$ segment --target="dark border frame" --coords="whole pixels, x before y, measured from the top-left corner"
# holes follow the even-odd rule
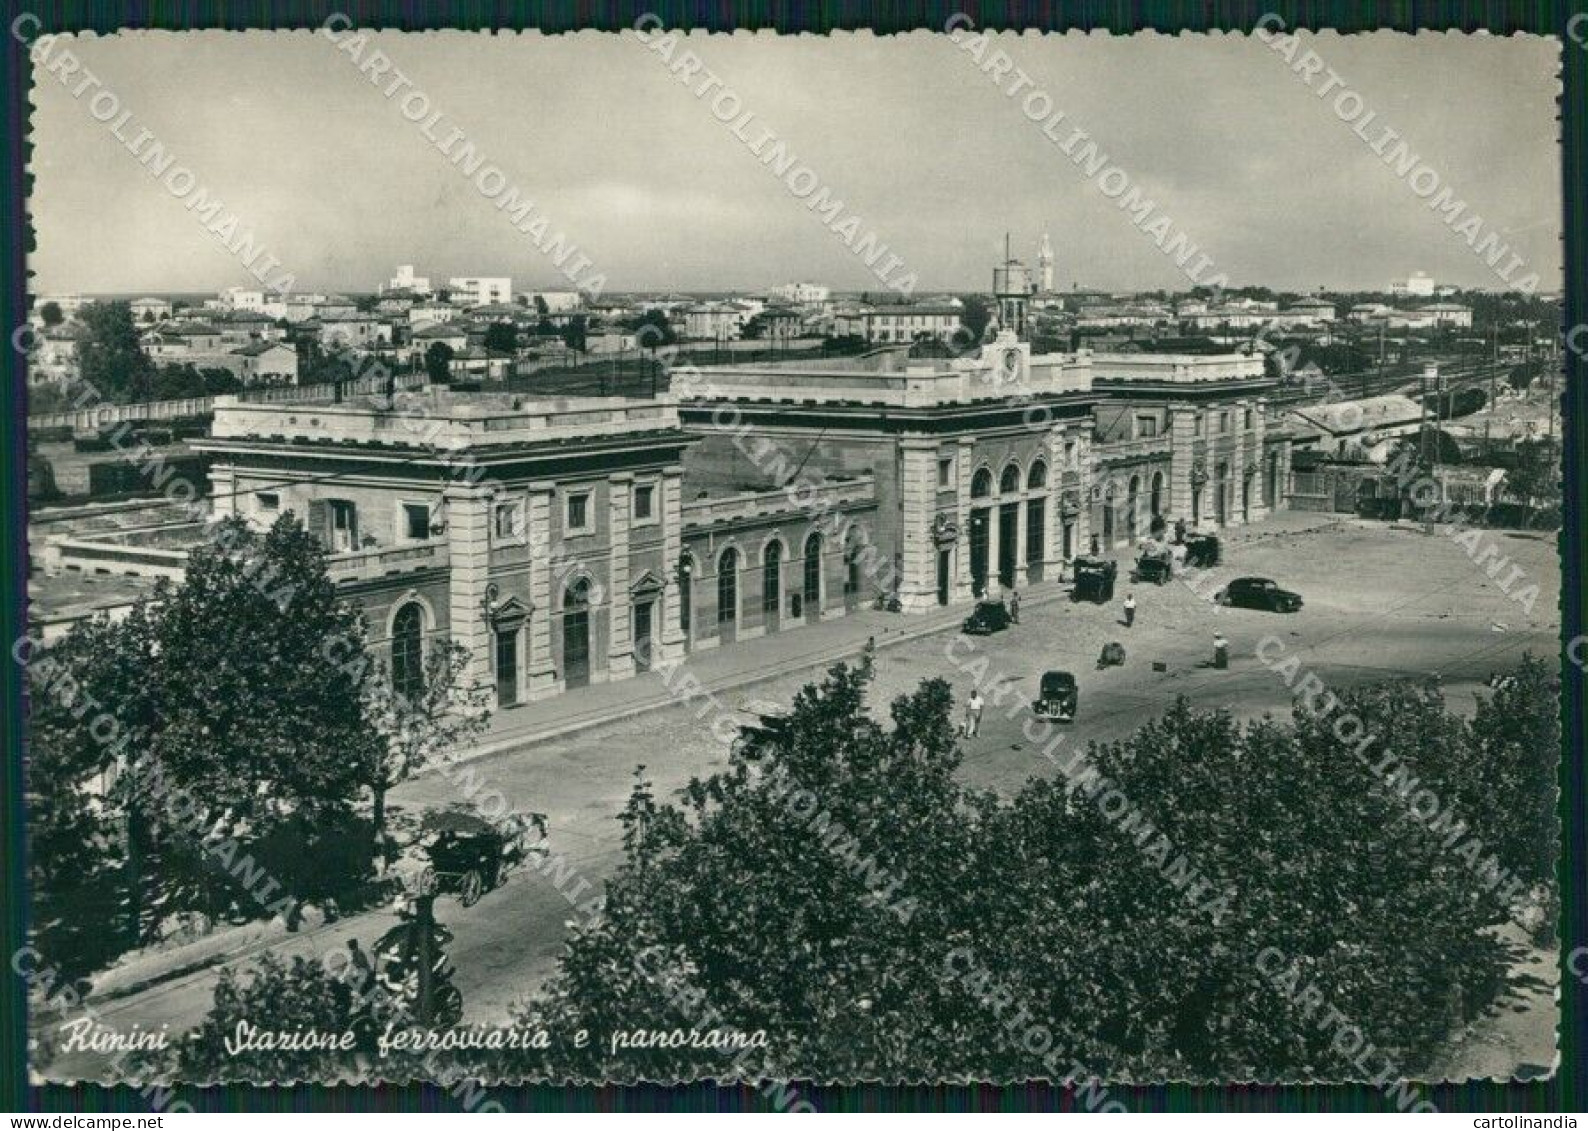
[[[671,26],[820,32],[865,26],[882,32],[941,27],[950,13],[964,11],[983,27],[1093,30],[1246,31],[1268,10],[1281,14],[1289,27],[1348,31],[1432,29],[1556,35],[1563,41],[1561,125],[1565,246],[1565,328],[1588,323],[1588,296],[1582,268],[1588,256],[1588,15],[1574,23],[1579,40],[1566,36],[1568,19],[1588,11],[1588,0],[1318,3],[1276,0],[1270,3],[1174,0],[982,3],[755,0],[735,5],[722,0],[551,0],[538,4],[351,0],[338,4],[297,0],[224,4],[221,0],[100,2],[7,0],[5,22],[25,10],[38,14],[44,31],[139,29],[317,27],[331,11],[346,12],[358,25],[393,28],[627,28],[643,12],[654,11]],[[1562,970],[1559,1024],[1561,1069],[1548,1081],[1441,1085],[1428,1097],[1446,1111],[1545,1112],[1588,1109],[1588,1073],[1581,1062],[1588,1032],[1588,987]],[[26,307],[27,73],[20,45],[5,33],[0,58],[6,115],[0,134],[7,176],[0,212],[0,321],[7,330],[22,323]],[[1380,1090],[1353,1086],[1183,1086],[1128,1088],[1110,1086],[1133,1111],[1393,1111]],[[26,551],[24,382],[18,353],[4,347],[0,363],[9,409],[0,433],[0,559],[5,565],[5,599],[0,602],[0,641],[15,641],[22,631]],[[1584,671],[1563,660],[1562,814],[1565,851],[1561,864],[1563,956],[1588,942],[1588,876],[1584,864]],[[820,1110],[1076,1111],[1073,1091],[1047,1085],[867,1087],[800,1087]],[[149,1112],[135,1089],[94,1085],[30,1087],[25,1074],[26,1004],[21,981],[6,969],[0,1004],[0,1111]],[[525,1111],[755,1111],[769,1106],[752,1087],[493,1087],[492,1099]],[[0,767],[0,944],[9,955],[22,945],[25,893],[21,787],[22,671],[6,661],[0,681],[0,729],[6,753]],[[198,1110],[289,1110],[447,1111],[458,1108],[443,1089],[408,1087],[177,1088],[177,1095]],[[1564,488],[1563,580],[1584,575],[1583,502],[1588,476],[1579,424],[1588,416],[1588,358],[1567,352],[1563,400]],[[1584,634],[1581,588],[1562,583],[1563,643]]]

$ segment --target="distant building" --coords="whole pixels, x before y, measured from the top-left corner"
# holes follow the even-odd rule
[[[34,301],[33,314],[36,320],[42,320],[39,312],[44,306],[52,303],[60,309],[63,315],[69,318],[77,314],[87,302],[82,295],[73,293],[58,293],[37,296]]]
[[[1054,289],[1054,269],[1055,257],[1048,233],[1044,230],[1039,244],[1037,260],[1038,264],[1038,277],[1037,281],[1039,292],[1043,294],[1052,294]]]
[[[129,303],[135,323],[154,323],[172,318],[173,308],[169,301],[161,298],[147,297],[133,300]]]
[[[792,282],[773,287],[769,293],[772,298],[784,302],[799,305],[826,303],[830,298],[830,288],[817,284],[806,282]]]
[[[230,357],[235,360],[225,366],[246,383],[266,382],[298,384],[298,355],[295,349],[281,342],[261,341],[231,350]]]
[[[683,310],[683,336],[690,339],[705,340],[735,339],[739,337],[745,324],[757,309],[748,304],[739,302],[698,303]]]
[[[1000,266],[994,268],[993,281],[993,293],[996,309],[996,317],[1000,328],[1011,330],[1019,337],[1026,337],[1029,303],[1034,287],[1030,270],[1020,261],[1010,258]]]
[[[410,325],[416,327],[427,324],[449,322],[459,314],[457,308],[445,303],[424,303],[412,305],[408,310],[407,314]]]
[[[256,290],[240,287],[232,287],[220,292],[219,297],[223,305],[229,308],[235,309],[261,311],[265,304],[265,293],[261,290]]]
[[[1473,313],[1471,309],[1458,303],[1439,302],[1422,307],[1421,313],[1432,316],[1436,325],[1460,328],[1471,328]]]
[[[337,345],[344,347],[368,349],[390,344],[392,337],[392,328],[389,322],[373,314],[355,312],[351,314],[321,317],[321,344],[327,348]]]
[[[524,293],[520,297],[525,300],[524,305],[535,311],[546,314],[578,311],[584,306],[585,297],[580,291],[539,291]]]
[[[839,337],[858,336],[871,343],[909,343],[924,338],[943,340],[951,339],[961,325],[961,309],[953,306],[937,306],[924,304],[865,308],[838,313],[834,318],[834,334]]]
[[[415,275],[413,265],[402,265],[397,268],[394,277],[383,287],[383,291],[407,291],[417,295],[427,295],[432,293],[429,278]]]
[[[1396,296],[1409,297],[1433,297],[1435,290],[1435,283],[1433,278],[1419,271],[1403,282],[1397,281],[1390,284],[1390,293]]]
[[[512,303],[511,279],[507,277],[454,277],[448,280],[448,287],[451,292],[451,302],[455,305],[467,307]]]

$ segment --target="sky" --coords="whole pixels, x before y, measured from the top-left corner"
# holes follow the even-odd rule
[[[300,290],[374,290],[404,262],[436,281],[455,275],[511,275],[515,291],[569,287],[537,245],[443,155],[382,89],[330,38],[308,32],[163,33],[60,37],[49,58],[69,49],[102,84],[77,97],[54,75],[34,73],[32,126],[33,292],[198,292],[254,282],[237,258],[111,131],[132,142],[146,129],[276,258]],[[749,290],[805,279],[843,290],[882,290],[881,282],[825,223],[632,33],[502,34],[380,32],[367,37],[428,100],[438,140],[455,128],[590,261],[606,292]],[[1418,270],[1461,287],[1502,287],[1493,270],[1265,43],[1246,35],[1024,35],[993,39],[1068,118],[1053,134],[1079,127],[1232,283],[1288,290],[1379,289]],[[987,290],[1007,232],[1017,257],[1032,261],[1041,232],[1051,233],[1058,287],[1183,290],[1191,284],[1173,260],[944,34],[794,36],[745,33],[685,36],[688,46],[754,116],[747,137],[767,127],[890,249],[923,292]],[[1561,275],[1556,39],[1386,33],[1302,37],[1378,118],[1397,131],[1552,291]]]

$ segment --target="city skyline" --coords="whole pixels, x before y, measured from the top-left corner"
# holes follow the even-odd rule
[[[369,36],[461,135],[588,258],[600,291],[747,291],[809,278],[842,291],[886,291],[885,284],[667,66],[632,35],[414,36],[390,31]],[[119,100],[134,130],[147,130],[280,261],[295,290],[374,290],[398,263],[414,262],[431,275],[510,275],[517,290],[571,288],[572,284],[370,79],[325,35],[305,33],[137,33],[63,41]],[[1503,289],[1492,268],[1261,42],[1239,36],[1001,37],[995,40],[1230,280],[1282,290],[1378,290],[1418,269],[1464,289]],[[947,37],[919,34],[802,39],[743,34],[682,40],[902,263],[920,293],[984,289],[1009,232],[1018,258],[1031,262],[1044,229],[1055,242],[1057,289],[1186,290],[1192,281]],[[1526,263],[1545,293],[1559,289],[1560,194],[1554,107],[1558,45],[1540,37],[1405,37],[1309,37],[1309,41]],[[202,292],[251,283],[251,275],[188,208],[66,84],[35,76],[32,292]],[[1154,85],[1120,93],[1116,77],[1138,66]],[[592,101],[579,75],[621,75]],[[873,124],[855,123],[856,107],[876,108]]]

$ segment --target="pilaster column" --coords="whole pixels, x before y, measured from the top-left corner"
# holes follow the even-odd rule
[[[997,478],[995,473],[993,484],[993,493],[989,500],[988,513],[988,575],[986,581],[986,597],[991,600],[1001,589],[1001,573],[1002,497],[997,491]]]
[[[1090,547],[1092,503],[1091,494],[1097,479],[1097,470],[1093,460],[1090,430],[1090,424],[1084,421],[1074,429],[1076,457],[1079,480],[1078,485],[1079,506],[1076,518],[1076,556],[1089,553]]]
[[[1258,469],[1253,481],[1252,503],[1250,508],[1251,520],[1256,523],[1267,517],[1268,509],[1264,495],[1267,471],[1265,444],[1267,403],[1259,398],[1253,404],[1253,426],[1249,440],[1251,457]]]
[[[900,491],[900,566],[898,582],[898,594],[901,610],[906,613],[926,611],[936,605],[936,549],[932,532],[936,509],[938,443],[931,440],[905,440],[902,444],[902,461]]]
[[[1025,589],[1028,580],[1025,550],[1025,540],[1027,519],[1026,508],[1028,493],[1023,483],[1018,493],[1018,502],[1014,509],[1015,519],[1012,539],[1014,563],[1013,582],[1016,589]]]
[[[551,538],[551,511],[554,500],[554,486],[549,483],[535,483],[530,485],[527,503],[526,525],[529,555],[529,598],[532,608],[527,632],[526,695],[531,700],[547,698],[558,690],[552,650],[552,627],[558,610],[553,593],[550,566]]]
[[[1244,410],[1249,402],[1237,401],[1233,409],[1233,423],[1234,443],[1231,455],[1230,497],[1227,512],[1227,525],[1232,527],[1244,525],[1241,503],[1248,449],[1248,439],[1244,425]]]
[[[1047,496],[1044,502],[1044,517],[1043,576],[1045,581],[1051,582],[1059,580],[1062,567],[1062,537],[1063,519],[1060,505],[1063,495],[1066,466],[1064,461],[1063,426],[1053,425],[1045,440],[1045,457],[1049,470]]]
[[[974,471],[975,441],[970,438],[961,438],[958,443],[956,463],[957,540],[952,552],[953,562],[952,600],[955,604],[973,600],[973,583],[971,572],[970,534],[971,530],[970,517],[972,507],[971,488]]]
[[[660,622],[657,641],[653,644],[654,660],[671,660],[682,656],[685,650],[685,642],[681,624],[681,603],[677,569],[682,553],[681,526],[681,468],[668,468],[662,473],[659,521],[662,525],[663,581]]]
[[[1192,501],[1191,470],[1194,462],[1195,410],[1190,404],[1177,403],[1170,406],[1172,439],[1169,484],[1169,514],[1165,517],[1171,528],[1178,519],[1190,524],[1192,513]]]
[[[492,493],[488,488],[467,484],[453,484],[445,489],[449,546],[449,618],[451,639],[467,650],[468,656],[462,676],[463,685],[473,687],[489,687],[493,680],[492,632],[485,607],[490,565],[490,513]]]
[[[608,575],[609,630],[608,667],[611,679],[631,678],[635,671],[631,624],[630,579],[630,534],[632,474],[619,474],[608,477],[608,516],[609,530]]]

